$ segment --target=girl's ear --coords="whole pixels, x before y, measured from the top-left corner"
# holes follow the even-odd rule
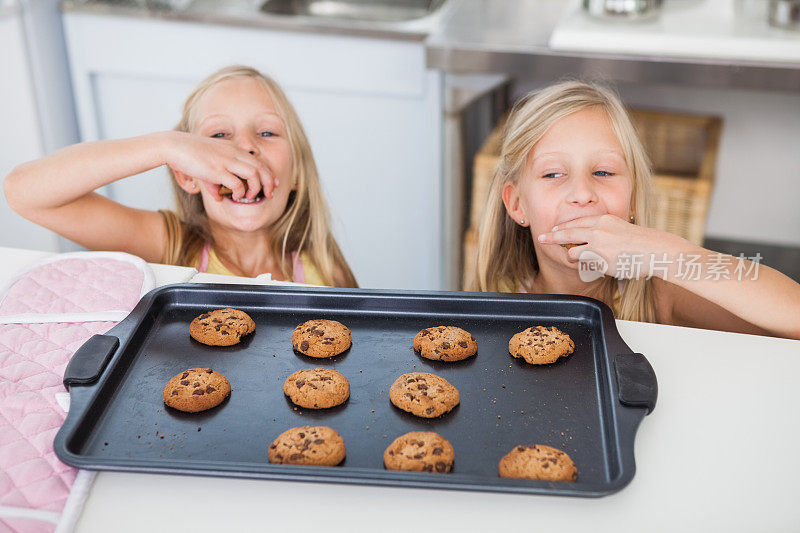
[[[510,182],[506,182],[502,190],[502,199],[506,210],[509,215],[515,222],[524,226],[529,225],[530,222],[522,209],[520,205],[519,191],[516,185]]]
[[[200,188],[199,184],[195,180],[176,170],[173,170],[173,173],[178,184],[184,191],[190,194],[195,194],[200,192]]]

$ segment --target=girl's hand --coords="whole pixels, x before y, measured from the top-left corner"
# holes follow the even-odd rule
[[[601,256],[608,266],[604,274],[618,278],[640,278],[654,276],[669,282],[652,286],[658,291],[656,297],[664,314],[659,320],[669,324],[754,334],[766,334],[800,339],[800,327],[796,317],[800,315],[800,284],[763,264],[750,278],[750,268],[754,263],[746,262],[745,266],[748,270],[743,280],[736,272],[737,268],[736,258],[727,255],[729,262],[714,261],[713,256],[725,256],[699,247],[680,237],[664,232],[632,224],[615,216],[607,215],[584,217],[558,225],[550,232],[539,236],[539,242],[546,245],[586,243],[567,250],[570,262],[575,269],[580,267],[579,258],[587,249]],[[681,275],[679,264],[686,254],[698,258],[697,270],[688,270]],[[586,268],[597,273],[598,268]],[[640,268],[630,268],[637,263]]]
[[[670,265],[675,258],[675,252],[686,248],[684,240],[672,234],[632,224],[614,215],[606,214],[578,218],[561,224],[538,237],[539,242],[546,245],[555,245],[585,243],[567,250],[568,258],[574,268],[579,269],[579,259],[584,252],[590,251],[600,256],[607,264],[606,275],[618,278],[643,278],[655,275],[667,279]]]
[[[165,156],[166,162],[174,172],[179,173],[188,178],[199,180],[218,202],[222,200],[219,190],[221,185],[228,187],[232,192],[233,199],[253,199],[263,189],[265,197],[270,198],[275,184],[271,174],[263,161],[229,141],[209,138],[184,132],[170,132],[170,142],[166,143]]]

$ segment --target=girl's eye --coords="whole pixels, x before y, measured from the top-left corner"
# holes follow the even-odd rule
[[[606,177],[613,176],[613,174],[612,172],[604,171],[596,171],[593,173],[595,176],[602,177]]]
[[[546,174],[542,177],[547,178],[556,178],[564,176],[564,174],[559,172],[553,172]]]
[[[275,135],[271,132],[267,131],[264,131],[259,134],[263,137],[271,137]]]
[[[223,138],[227,135],[226,134],[222,132],[218,132],[211,135],[211,138]]]

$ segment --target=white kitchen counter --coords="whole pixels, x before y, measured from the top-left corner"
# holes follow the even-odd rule
[[[138,531],[305,531],[317,526],[325,531],[404,531],[419,529],[438,531],[498,531],[504,528],[526,531],[671,531],[686,530],[757,531],[798,530],[800,523],[796,478],[800,470],[800,389],[795,382],[800,372],[800,341],[780,339],[624,321],[616,321],[622,337],[633,350],[645,354],[658,376],[659,394],[656,410],[642,421],[635,444],[637,471],[632,483],[615,495],[592,499],[308,483],[102,472],[97,475],[76,532]],[[0,247],[4,260],[0,266],[0,285],[22,267],[48,254]],[[158,285],[186,278],[191,269],[155,266]]]
[[[627,54],[635,56],[759,62],[768,63],[786,63],[787,67],[796,67],[800,59],[800,32],[769,26],[766,2],[736,3],[729,0],[670,0],[655,18],[634,22],[599,19],[588,15],[577,0],[573,0],[571,7],[565,10],[562,19],[553,31],[549,41],[550,48],[555,51],[618,54]]]

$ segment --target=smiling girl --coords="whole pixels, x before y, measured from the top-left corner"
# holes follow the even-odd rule
[[[480,229],[475,290],[487,291],[575,294],[597,298],[611,306],[617,318],[730,331],[800,338],[800,285],[774,269],[739,258],[711,252],[675,235],[649,228],[651,172],[645,151],[621,102],[611,91],[595,85],[568,81],[528,95],[515,106],[507,122],[502,148]],[[605,266],[604,274],[587,280],[585,267],[590,261]]]
[[[250,67],[235,66],[222,69],[205,79],[186,100],[181,121],[174,131],[152,133],[135,138],[78,144],[15,168],[5,181],[4,188],[9,205],[19,214],[89,249],[129,252],[148,261],[196,267],[203,272],[248,276],[271,273],[273,279],[336,286],[356,286],[356,282],[329,228],[328,214],[311,149],[296,112],[277,83]],[[95,192],[99,187],[166,164],[172,173],[177,212],[140,210],[127,207]]]

